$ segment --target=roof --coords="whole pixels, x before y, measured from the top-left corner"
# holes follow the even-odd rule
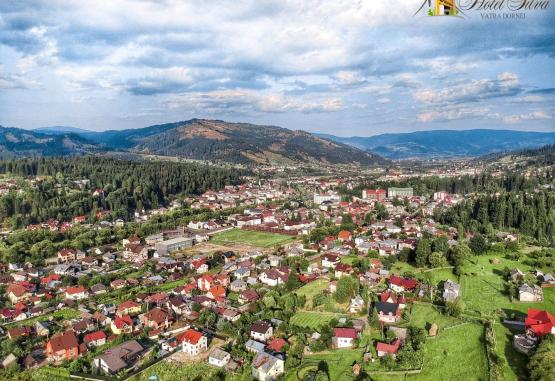
[[[348,240],[349,239],[352,237],[352,233],[346,230],[343,230],[339,232],[338,237],[340,239]]]
[[[78,341],[76,336],[73,331],[66,331],[62,333],[51,338],[49,342],[53,352],[57,352],[63,350],[67,350],[78,347]]]
[[[103,360],[109,368],[111,372],[115,373],[127,367],[127,363],[123,360],[132,357],[141,352],[143,348],[136,340],[132,340],[124,343],[108,350],[103,354],[96,358]]]
[[[245,343],[245,347],[248,348],[252,349],[258,352],[260,352],[264,350],[264,344],[254,340],[250,339]]]
[[[401,341],[400,339],[396,339],[392,344],[383,343],[379,342],[376,348],[378,352],[384,352],[392,354],[396,354],[399,349]]]
[[[66,294],[68,294],[72,295],[73,294],[77,294],[85,292],[85,288],[82,286],[78,286],[76,287],[68,287],[66,290]]]
[[[279,361],[284,361],[280,359],[269,354],[263,352],[259,352],[255,357],[252,362],[252,368],[261,370],[265,373],[268,373],[273,366]]]
[[[529,309],[527,318],[525,320],[525,327],[533,331],[536,335],[541,336],[551,333],[552,330],[555,326],[555,316],[547,311],[533,309]]]
[[[418,283],[415,279],[407,278],[402,278],[395,275],[392,275],[389,280],[389,283],[398,286],[403,287],[407,289],[412,289],[416,287]]]
[[[190,330],[185,331],[180,337],[182,341],[185,341],[194,345],[196,345],[201,338],[204,337],[202,333],[193,329],[188,329]]]
[[[285,346],[286,342],[284,339],[280,338],[274,338],[276,339],[271,340],[268,345],[268,348],[276,352],[281,352],[282,348]]]
[[[353,328],[334,328],[334,337],[347,338],[356,339],[357,337],[357,333],[355,329]]]
[[[84,336],[84,342],[87,343],[93,342],[99,340],[106,339],[106,334],[102,331],[97,331],[88,334]]]
[[[229,353],[225,351],[218,347],[219,348],[215,348],[211,353],[209,357],[212,358],[216,359],[220,361],[224,360],[229,354]]]
[[[262,321],[260,322],[254,323],[251,327],[251,331],[254,332],[262,334],[264,334],[271,328],[271,324]]]
[[[378,312],[381,312],[385,314],[392,313],[390,314],[396,315],[399,305],[395,303],[389,303],[377,302],[376,304],[376,308]]]

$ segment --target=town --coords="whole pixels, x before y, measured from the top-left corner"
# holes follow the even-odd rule
[[[244,177],[241,182],[172,199],[167,205],[131,211],[125,219],[102,207],[66,220],[56,216],[24,225],[19,221],[4,227],[3,261],[0,278],[3,296],[0,311],[2,338],[0,355],[5,374],[23,369],[37,379],[53,380],[71,378],[138,380],[193,379],[195,374],[219,376],[234,380],[303,380],[394,379],[412,375],[444,374],[463,354],[472,365],[463,372],[487,374],[490,379],[516,378],[525,374],[526,361],[546,336],[555,335],[555,294],[553,229],[525,234],[510,222],[488,222],[478,209],[476,220],[462,220],[452,216],[469,202],[480,203],[484,195],[471,180],[492,171],[487,168],[469,170],[467,163],[445,177],[417,171],[406,177],[400,170],[370,176],[333,174],[296,177]],[[114,190],[102,188],[87,178],[67,178],[54,184],[54,189],[78,193],[101,204]],[[14,177],[4,173],[0,187],[3,197],[31,192],[49,179],[41,176]],[[553,183],[536,183],[529,174],[521,179],[543,195],[548,209],[554,205]],[[41,246],[40,234],[55,234],[56,244]],[[488,181],[501,183],[502,172],[495,169]],[[27,246],[34,255],[23,256]]]

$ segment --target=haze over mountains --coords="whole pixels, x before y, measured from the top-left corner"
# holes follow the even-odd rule
[[[532,132],[508,130],[475,129],[473,130],[444,130],[422,131],[407,133],[392,133],[377,135],[369,137],[341,137],[325,134],[317,134],[318,136],[353,146],[364,150],[368,150],[390,159],[473,157],[493,153],[540,147],[549,144],[555,143],[555,132]]]
[[[216,120],[193,119],[186,121],[156,125],[143,128],[97,132],[66,126],[41,127],[31,131],[15,128],[0,127],[0,158],[68,155],[118,151],[235,163],[289,163],[301,162],[339,164],[358,163],[364,165],[386,165],[389,159],[470,157],[542,146],[555,143],[555,132],[526,132],[507,130],[468,130],[462,131],[442,130],[387,134],[365,137],[338,137],[333,135],[315,134],[273,126],[264,126],[245,123],[233,123]]]

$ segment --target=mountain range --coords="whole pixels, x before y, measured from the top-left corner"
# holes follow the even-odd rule
[[[0,128],[0,134],[4,141],[9,141],[14,132],[33,138],[35,142],[44,142],[43,152],[37,147],[28,151],[26,156],[49,156],[70,154],[67,150],[70,141],[83,144],[75,145],[75,153],[82,153],[85,149],[109,151],[122,151],[143,154],[170,156],[192,159],[246,164],[251,163],[281,163],[285,164],[301,162],[331,164],[387,165],[389,161],[371,153],[349,145],[319,137],[304,131],[288,129],[274,126],[266,126],[243,123],[232,123],[216,120],[193,119],[186,121],[151,126],[143,128],[97,132],[78,129],[71,127],[44,127],[31,131],[12,128]],[[13,157],[25,156],[25,151],[16,147],[12,144],[3,146],[0,139],[0,149],[8,153],[14,151]]]
[[[305,131],[244,123],[231,123],[218,120],[194,119],[185,121],[157,125],[141,128],[98,132],[66,126],[41,127],[34,130],[0,127],[0,159],[19,157],[74,155],[108,152],[125,152],[244,164],[255,163],[287,164],[300,162],[338,164],[357,163],[363,165],[388,166],[390,159],[474,157],[495,153],[534,148],[555,143],[555,132],[526,132],[507,130],[490,130],[486,129],[457,131],[449,130],[422,131],[410,133],[392,133],[366,137],[341,137],[323,134],[312,134]]]
[[[462,131],[448,130],[421,131],[409,133],[390,133],[366,137],[341,137],[325,134],[316,134],[318,136],[366,150],[390,159],[474,157],[494,153],[540,147],[544,145],[555,143],[555,132],[531,132],[508,130],[475,129]]]

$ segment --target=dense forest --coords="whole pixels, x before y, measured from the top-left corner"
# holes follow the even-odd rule
[[[489,173],[484,173],[474,176],[467,175],[456,177],[440,177],[436,176],[426,177],[412,178],[401,181],[370,181],[363,183],[352,189],[348,189],[345,187],[338,188],[340,193],[353,196],[362,197],[362,190],[369,188],[384,188],[398,186],[413,187],[415,195],[420,195],[429,196],[437,191],[446,191],[453,194],[466,194],[480,192],[488,192],[492,193],[502,191],[512,192],[515,191],[530,191],[544,184],[550,183],[555,176],[555,173],[545,173],[545,177],[526,177],[518,173],[511,173],[504,176],[494,176]]]
[[[46,158],[0,161],[0,173],[21,177],[41,176],[43,180],[24,188],[24,192],[11,192],[0,199],[0,215],[2,219],[10,218],[10,225],[15,228],[21,227],[31,223],[43,222],[50,218],[61,220],[68,220],[77,215],[94,215],[97,210],[109,210],[113,217],[127,218],[135,210],[150,209],[167,205],[174,195],[189,195],[200,194],[209,189],[219,189],[228,184],[236,184],[240,182],[242,172],[233,169],[186,163],[136,161],[128,161],[89,156],[76,158]],[[98,188],[104,191],[100,197],[92,197],[92,192]],[[75,180],[89,180],[84,183]]]
[[[531,193],[527,192],[511,192],[507,193],[482,195],[467,200],[445,211],[437,210],[435,217],[439,222],[453,226],[461,225],[467,230],[492,235],[493,229],[506,230],[516,229],[542,243],[555,243],[555,193],[545,190]]]

